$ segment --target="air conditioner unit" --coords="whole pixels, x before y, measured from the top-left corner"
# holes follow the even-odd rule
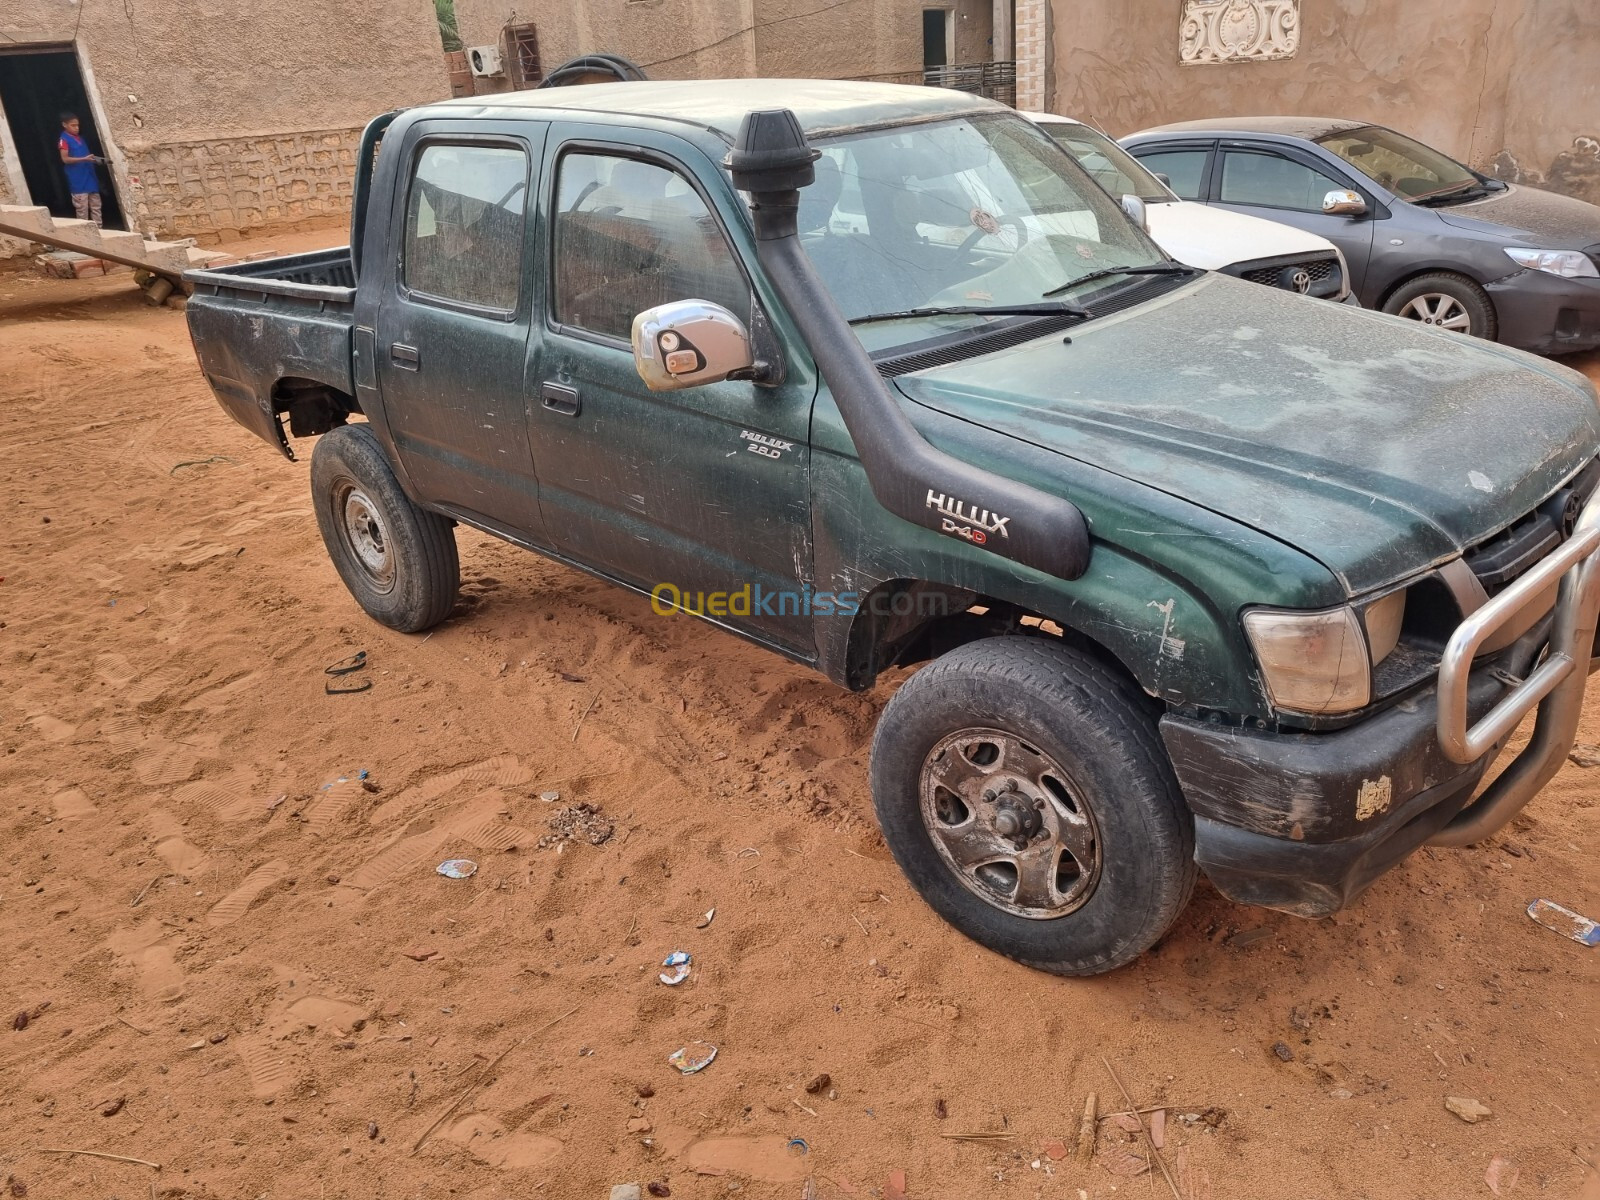
[[[467,56],[472,75],[479,77],[491,77],[504,75],[501,51],[497,45],[468,47]]]

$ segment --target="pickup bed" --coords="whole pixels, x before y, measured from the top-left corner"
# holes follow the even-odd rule
[[[1177,264],[1055,144],[1011,110],[961,93],[860,83],[749,80],[610,84],[447,101],[374,120],[360,154],[350,248],[194,273],[188,316],[200,365],[226,412],[282,452],[312,435],[311,496],[332,564],[360,606],[391,628],[419,632],[450,616],[459,582],[454,526],[465,523],[640,592],[663,620],[691,614],[859,689],[912,666],[885,706],[871,752],[871,791],[885,839],[915,888],[951,924],[992,950],[1063,975],[1109,971],[1154,945],[1182,911],[1199,870],[1232,899],[1313,917],[1339,909],[1420,844],[1465,845],[1502,828],[1558,770],[1575,736],[1600,608],[1600,412],[1592,385],[1550,362],[1410,322],[1299,297]],[[1536,712],[1534,737],[1482,786],[1520,721]]]

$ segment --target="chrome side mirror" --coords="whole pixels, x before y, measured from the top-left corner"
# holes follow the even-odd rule
[[[716,382],[732,377],[754,378],[755,364],[751,338],[744,324],[731,311],[711,302],[691,299],[658,306],[636,315],[632,328],[632,345],[636,369],[647,387],[653,391],[679,390]]]
[[[1322,205],[1322,211],[1329,215],[1354,217],[1364,215],[1368,212],[1368,206],[1360,194],[1353,191],[1341,190],[1334,190],[1326,193]]]
[[[1147,207],[1143,199],[1135,195],[1127,194],[1121,197],[1121,207],[1125,214],[1144,232],[1149,233],[1149,227]]]

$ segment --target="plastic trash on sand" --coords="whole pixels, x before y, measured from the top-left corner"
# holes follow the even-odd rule
[[[662,962],[662,966],[669,969],[659,975],[660,982],[669,986],[675,986],[682,983],[689,976],[692,957],[688,952],[676,951],[668,955]]]
[[[476,874],[478,866],[474,861],[466,859],[450,859],[440,864],[436,869],[437,873],[450,879],[466,879]]]
[[[667,1061],[685,1075],[698,1072],[710,1065],[717,1055],[717,1047],[707,1042],[697,1040],[689,1043],[671,1055]]]
[[[1555,932],[1587,946],[1600,946],[1600,924],[1550,900],[1540,898],[1529,905],[1528,914],[1535,922]]]

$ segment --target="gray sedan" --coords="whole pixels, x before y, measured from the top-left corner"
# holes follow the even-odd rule
[[[1600,347],[1600,206],[1483,175],[1400,133],[1372,124],[1319,118],[1263,117],[1218,119],[1169,125],[1132,135],[1122,143],[1151,170],[1167,177],[1180,197],[1297,226],[1332,240],[1344,253],[1356,294],[1365,306],[1546,354],[1566,354]]]

